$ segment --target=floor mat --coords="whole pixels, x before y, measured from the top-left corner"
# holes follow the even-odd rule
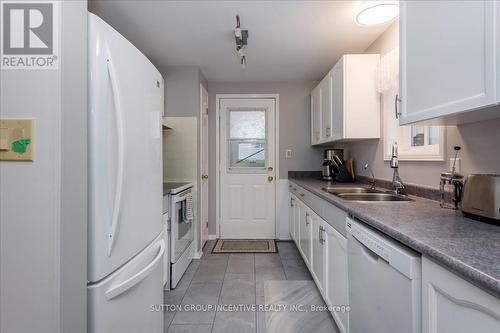
[[[212,252],[213,253],[277,253],[276,247],[275,240],[266,240],[258,239],[260,240],[242,239],[219,239],[216,244]]]

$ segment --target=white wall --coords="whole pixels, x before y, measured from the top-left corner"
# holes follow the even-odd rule
[[[304,82],[249,83],[215,83],[209,82],[208,88],[209,96],[209,180],[209,206],[209,234],[216,234],[216,186],[215,181],[216,157],[216,94],[279,94],[279,112],[280,116],[279,123],[279,176],[282,180],[287,178],[288,171],[309,170],[320,170],[322,159],[322,148],[313,148],[310,144],[310,91],[318,83],[311,81]],[[293,149],[293,155],[291,159],[285,159],[285,149]]]
[[[500,173],[500,119],[486,121],[456,126],[447,126],[445,143],[447,160],[454,154],[453,146],[458,145],[463,148],[460,152],[461,164],[461,170],[462,174],[479,173]],[[335,147],[347,149],[345,154],[356,161],[356,173],[369,176],[362,168],[366,161],[371,164],[374,173],[377,178],[392,180],[392,170],[387,162],[383,161],[383,139],[377,140],[362,141],[336,145]],[[430,162],[422,161],[416,162],[400,161],[399,172],[404,182],[435,187],[439,187],[439,177],[441,172],[446,170],[448,166],[446,162]],[[376,53],[385,54],[399,45],[399,22],[396,21],[371,45],[366,49],[365,53]],[[393,112],[393,104],[387,105],[382,104],[382,108],[388,112]],[[382,133],[384,130],[382,125]]]
[[[0,322],[0,332],[86,332],[86,119],[87,115],[86,98],[87,1],[61,2],[62,13],[60,66],[58,70],[1,70],[0,113],[1,118],[35,118],[35,151],[34,162],[0,162]]]

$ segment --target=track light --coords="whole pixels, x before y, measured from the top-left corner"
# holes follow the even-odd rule
[[[242,66],[244,69],[246,66],[246,55],[245,50],[247,46],[248,32],[248,30],[242,30],[240,24],[240,19],[238,14],[236,18],[237,25],[234,31],[236,46],[236,50]]]

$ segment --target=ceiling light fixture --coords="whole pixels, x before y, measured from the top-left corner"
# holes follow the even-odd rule
[[[248,30],[242,30],[240,24],[240,19],[238,14],[236,17],[237,25],[234,31],[236,46],[236,50],[240,59],[240,63],[244,69],[246,65],[246,52],[245,52],[247,45],[248,34]]]
[[[359,24],[364,25],[375,25],[385,23],[394,19],[399,15],[399,1],[381,0],[371,0],[362,2],[357,9],[356,14],[356,20]]]

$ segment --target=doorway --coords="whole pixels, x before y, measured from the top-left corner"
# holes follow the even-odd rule
[[[261,238],[272,239],[276,238],[276,216],[277,134],[277,96],[217,95],[217,102],[219,114],[217,128],[219,169],[217,173],[218,195],[217,193],[218,218],[217,233],[220,238],[226,239],[230,238],[241,239]]]

